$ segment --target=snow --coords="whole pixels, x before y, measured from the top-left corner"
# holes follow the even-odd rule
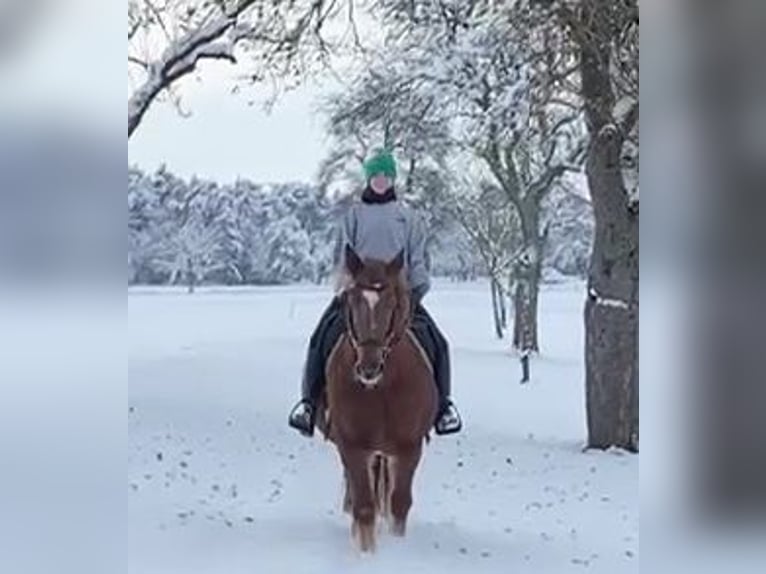
[[[568,282],[545,286],[541,294],[541,355],[532,358],[532,383],[521,386],[519,361],[493,335],[488,285],[438,282],[425,302],[452,343],[454,396],[466,423],[461,435],[433,438],[417,473],[408,534],[403,540],[381,533],[376,555],[360,556],[351,545],[348,517],[341,512],[340,466],[333,447],[319,438],[307,441],[286,427],[287,412],[297,398],[305,342],[329,297],[329,288],[301,286],[262,288],[203,288],[191,296],[179,288],[136,288],[129,290],[129,571],[137,573],[340,572],[515,572],[600,572],[611,574],[638,571],[638,457],[617,452],[582,452],[585,435],[582,310],[586,294],[584,284]]]
[[[630,308],[630,303],[624,300],[614,298],[604,297],[599,294],[595,289],[591,287],[588,292],[590,297],[595,301],[597,305],[626,310]]]

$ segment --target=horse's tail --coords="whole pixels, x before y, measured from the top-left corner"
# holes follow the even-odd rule
[[[374,454],[372,462],[372,471],[373,485],[378,515],[387,519],[390,514],[390,498],[391,488],[389,462],[387,458],[381,454]]]

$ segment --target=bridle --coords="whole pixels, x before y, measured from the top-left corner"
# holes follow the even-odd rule
[[[402,338],[406,329],[397,330],[397,316],[400,311],[400,305],[398,299],[391,315],[385,338],[383,343],[374,339],[360,339],[355,330],[350,304],[347,299],[349,289],[342,294],[345,313],[346,330],[349,340],[357,356],[360,350],[365,347],[379,347],[381,351],[383,363],[387,359],[391,351],[398,343]],[[374,285],[356,285],[351,288],[359,288],[380,293],[385,289],[385,285],[376,284]]]

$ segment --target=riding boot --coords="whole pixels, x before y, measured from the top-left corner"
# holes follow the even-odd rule
[[[438,394],[438,404],[437,415],[434,425],[436,433],[441,435],[455,433],[461,430],[462,424],[459,413],[450,398],[451,386],[451,371],[448,342],[424,307],[418,303],[413,310],[413,319],[412,328],[419,340],[424,341],[431,350],[429,354],[433,364],[434,376]]]
[[[323,388],[323,380],[320,356],[316,349],[309,348],[305,362],[301,388],[301,400],[293,407],[288,420],[289,425],[308,437],[313,436],[316,419],[316,411],[318,400]]]
[[[462,421],[457,409],[450,399],[451,383],[451,375],[448,342],[432,321],[431,326],[433,338],[436,343],[436,360],[434,364],[434,375],[439,396],[439,405],[435,428],[436,433],[440,435],[452,434],[460,431],[462,427]]]
[[[317,405],[325,386],[325,364],[330,352],[343,332],[344,327],[341,304],[339,298],[334,298],[323,314],[316,329],[310,338],[308,350],[304,366],[301,394],[302,398],[293,408],[288,419],[289,425],[308,437],[313,436],[316,419],[316,413]]]

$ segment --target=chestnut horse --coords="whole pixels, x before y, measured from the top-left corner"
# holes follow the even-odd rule
[[[402,252],[391,262],[363,260],[346,245],[346,268],[350,280],[341,294],[347,329],[328,359],[326,391],[319,409],[318,426],[325,436],[335,444],[343,464],[346,483],[344,510],[352,514],[352,535],[363,552],[374,550],[376,517],[388,518],[391,532],[402,537],[405,533],[408,513],[412,504],[412,485],[415,472],[421,458],[422,448],[436,417],[437,393],[430,364],[422,348],[408,328],[411,316],[409,291],[403,271],[404,257]]]

